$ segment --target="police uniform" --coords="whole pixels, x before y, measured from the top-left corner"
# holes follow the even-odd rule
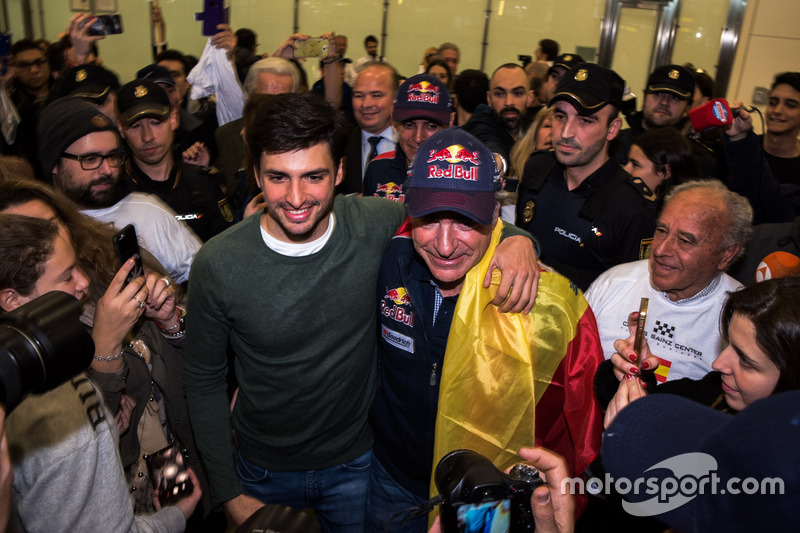
[[[232,210],[220,186],[216,170],[210,167],[202,167],[179,161],[174,165],[167,180],[162,182],[151,179],[130,159],[125,166],[126,171],[125,179],[133,190],[157,195],[176,212],[176,218],[186,221],[201,240],[206,241],[231,225],[234,219]]]
[[[405,196],[404,191],[404,185],[407,175],[406,157],[399,146],[396,150],[379,155],[369,162],[364,176],[363,195],[381,197],[404,203]]]
[[[573,190],[568,189],[563,166],[556,159],[554,152],[535,153],[526,164],[518,193],[516,224],[534,235],[541,245],[542,261],[551,266],[585,290],[596,277],[612,266],[646,257],[655,227],[656,214],[655,197],[642,181],[631,177],[611,158]]]

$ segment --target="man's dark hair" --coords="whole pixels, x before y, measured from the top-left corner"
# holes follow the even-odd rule
[[[364,43],[365,48],[367,44],[371,42],[373,42],[378,43],[378,39],[373,35],[369,35],[365,38]]]
[[[800,92],[800,72],[784,72],[776,75],[775,80],[771,86],[769,91],[772,91],[777,85],[784,84],[790,85],[796,91]]]
[[[237,46],[243,48],[249,49],[253,50],[256,45],[257,41],[257,37],[256,33],[252,30],[247,28],[241,28],[234,33],[237,39]]]
[[[547,56],[547,60],[550,61],[554,60],[559,54],[560,47],[558,43],[554,40],[550,39],[542,39],[539,43],[543,53]]]
[[[25,38],[17,41],[11,46],[9,51],[9,55],[13,56],[17,54],[28,50],[33,49],[37,50],[41,52],[41,48],[34,41],[30,39]]]
[[[181,52],[177,50],[172,49],[168,49],[161,52],[156,56],[155,61],[157,63],[164,60],[171,61],[176,61],[180,62],[184,70],[183,75],[187,76],[190,70],[187,65],[186,56]]]
[[[458,105],[469,113],[474,113],[475,109],[478,105],[487,103],[487,93],[489,89],[489,80],[486,74],[478,70],[468,69],[461,72],[454,82],[453,88],[453,92],[457,95]]]
[[[24,297],[33,293],[36,284],[43,274],[47,262],[54,252],[54,241],[59,232],[57,224],[53,221],[19,215],[7,214],[0,214],[0,253],[4,259],[0,263],[0,289],[12,289]]]
[[[254,95],[249,98],[244,110],[247,154],[250,163],[258,168],[262,153],[277,154],[307,149],[323,142],[328,145],[334,164],[338,166],[344,154],[346,139],[346,119],[316,93],[288,93],[277,95]]]

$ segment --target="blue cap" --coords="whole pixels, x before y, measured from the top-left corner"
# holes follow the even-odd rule
[[[452,211],[461,214],[482,225],[491,225],[494,219],[496,204],[495,194],[500,188],[501,184],[493,153],[473,136],[457,127],[453,127],[436,133],[421,144],[409,168],[408,180],[405,186],[409,214],[415,218],[442,211]]]
[[[414,119],[427,119],[444,126],[450,125],[450,101],[449,92],[446,85],[438,78],[429,74],[419,74],[409,77],[398,89],[397,95],[394,101],[393,118],[396,122],[401,122]]]
[[[619,486],[623,477],[633,485],[625,490],[623,508],[640,516],[651,515],[685,533],[716,531],[796,531],[800,522],[800,470],[796,455],[800,442],[800,390],[771,395],[750,405],[734,416],[720,412],[688,399],[668,394],[654,394],[635,401],[620,411],[604,435],[602,449],[603,465]],[[676,481],[681,490],[668,495],[665,491],[648,492],[647,486],[672,487]],[[769,494],[769,488],[774,479],[780,479],[783,493]],[[637,480],[641,480],[638,491],[633,489]]]

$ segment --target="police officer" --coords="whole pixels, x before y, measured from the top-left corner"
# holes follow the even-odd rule
[[[609,156],[609,143],[618,135],[622,122],[618,115],[625,83],[615,72],[591,63],[579,63],[562,76],[550,101],[554,109],[552,135],[554,151],[537,153],[529,159],[524,169],[517,202],[517,225],[534,234],[541,246],[542,260],[573,281],[584,290],[602,272],[614,265],[646,257],[655,226],[655,198],[641,181],[636,181],[620,167],[616,160]]]
[[[119,129],[131,155],[125,166],[125,180],[133,190],[157,195],[177,213],[177,218],[186,221],[199,237],[204,241],[225,229],[233,222],[233,213],[222,190],[216,170],[185,163],[175,153],[175,131],[177,127],[177,111],[171,107],[169,97],[163,89],[149,80],[137,79],[123,86],[118,95]]]

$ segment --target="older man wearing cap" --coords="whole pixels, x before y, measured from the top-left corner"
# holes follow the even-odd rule
[[[449,101],[449,92],[446,86],[439,78],[426,74],[419,74],[411,77],[399,87],[394,103],[393,113],[394,125],[397,136],[397,148],[393,151],[380,154],[370,161],[365,173],[363,195],[383,197],[402,202],[404,198],[403,184],[406,180],[408,166],[411,162],[420,144],[451,123],[451,115]]]
[[[608,145],[617,135],[621,126],[618,112],[625,83],[615,72],[591,63],[580,63],[563,76],[550,103],[555,107],[552,131],[554,151],[539,153],[529,159],[525,167],[517,201],[517,225],[533,233],[540,243],[543,261],[555,268],[585,290],[598,275],[614,265],[646,257],[655,226],[655,202],[646,187],[634,181],[609,154]]]
[[[131,158],[125,166],[125,179],[133,190],[157,195],[175,211],[180,220],[185,220],[198,236],[204,241],[225,229],[233,222],[233,213],[226,197],[222,191],[216,170],[208,167],[201,167],[181,161],[176,161],[174,147],[177,111],[171,107],[167,94],[156,84],[148,80],[135,80],[123,86],[118,93],[119,130],[127,145]]]
[[[405,218],[405,207],[394,202],[334,194],[335,185],[343,178],[345,119],[319,97],[310,93],[250,97],[245,108],[247,150],[266,203],[263,212],[249,217],[203,246],[194,267],[188,307],[187,338],[190,342],[185,383],[196,439],[208,469],[214,502],[223,505],[239,526],[264,502],[314,509],[324,531],[363,532],[372,437],[367,415],[377,383],[375,290],[382,253]],[[519,273],[506,308],[533,306],[529,273]],[[224,379],[231,365],[226,350],[231,343],[240,391],[232,413]],[[504,268],[504,282],[512,281],[509,269]],[[231,430],[235,430],[238,454],[234,448]],[[532,267],[534,261],[528,258],[519,261]],[[268,295],[269,304],[253,293]],[[527,239],[518,243],[529,250]],[[509,292],[504,286],[498,299]]]
[[[482,284],[504,225],[498,218],[500,177],[491,151],[468,133],[453,127],[435,134],[421,145],[411,167],[405,193],[411,222],[394,237],[382,260],[378,281],[379,340],[379,387],[369,415],[375,436],[368,508],[371,531],[382,531],[391,515],[427,501],[433,467],[449,450],[466,447],[487,456],[501,469],[519,461],[516,451],[522,446],[543,445],[566,457],[572,475],[580,475],[597,453],[600,434],[598,409],[591,391],[592,372],[603,358],[595,320],[583,296],[564,277],[543,268],[536,303],[529,315],[500,313],[489,303],[496,290]],[[391,531],[425,531],[426,519],[418,518],[410,524],[393,523]]]
[[[84,100],[77,98],[61,98],[48,105],[42,112],[37,132],[39,140],[38,161],[52,179],[55,187],[76,203],[86,215],[112,224],[121,229],[128,224],[134,224],[140,241],[161,263],[176,281],[183,282],[188,280],[191,263],[201,244],[196,235],[184,224],[175,219],[175,213],[155,196],[129,192],[124,183],[120,183],[120,171],[125,157],[117,128],[111,119]]]

